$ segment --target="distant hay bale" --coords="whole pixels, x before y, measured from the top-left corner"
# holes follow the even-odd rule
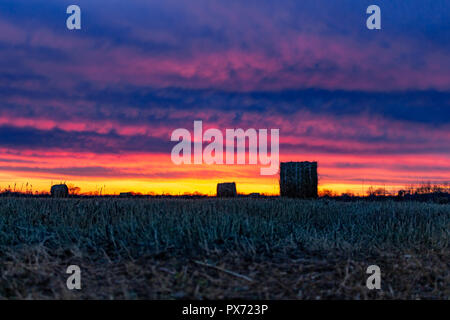
[[[231,183],[221,183],[217,184],[217,197],[235,197],[237,194],[235,181]]]
[[[133,197],[133,193],[131,192],[122,192],[118,195],[121,197]]]
[[[66,184],[61,184],[57,185],[53,185],[51,188],[50,193],[51,191],[51,196],[57,198],[63,198],[68,197],[69,191],[69,190]]]
[[[318,185],[317,162],[286,162],[280,164],[280,195],[284,197],[303,198],[318,198]]]
[[[251,197],[256,198],[261,196],[260,193],[251,193],[247,196]]]

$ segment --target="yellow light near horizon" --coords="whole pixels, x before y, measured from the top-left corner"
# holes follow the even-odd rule
[[[144,194],[166,194],[175,195],[192,194],[197,193],[211,196],[216,194],[216,187],[218,182],[234,181],[237,185],[237,191],[242,194],[257,193],[269,195],[279,195],[278,177],[262,178],[261,177],[251,178],[227,179],[210,177],[210,179],[161,179],[145,180],[141,179],[130,180],[110,179],[74,180],[66,181],[42,179],[35,178],[31,179],[6,175],[0,175],[0,184],[4,190],[9,187],[19,192],[24,192],[32,188],[33,192],[49,192],[50,188],[52,184],[65,183],[81,188],[81,194],[94,193],[99,193],[112,195],[116,195],[122,192],[132,192]],[[370,185],[363,186],[359,184],[331,183],[319,184],[319,193],[324,190],[330,190],[336,194],[340,194],[350,192],[356,195],[361,195],[366,194]],[[404,186],[392,185],[385,185],[373,184],[372,188],[385,188],[389,191],[397,191]],[[9,181],[15,181],[12,185]]]
[[[148,155],[138,154],[115,155],[45,153],[38,161],[34,154],[24,155],[19,159],[10,158],[3,166],[10,168],[0,172],[0,188],[4,190],[8,188],[21,192],[30,190],[49,193],[51,185],[63,182],[79,187],[82,193],[118,194],[122,192],[132,192],[146,194],[168,194],[177,195],[198,193],[215,196],[217,183],[224,182],[236,182],[238,192],[242,194],[257,193],[272,195],[279,195],[279,176],[260,176],[260,165],[193,165],[177,166],[172,163],[169,154]],[[319,156],[319,192],[328,189],[337,194],[350,192],[356,195],[366,194],[370,185],[374,188],[384,188],[392,193],[404,188],[409,184],[418,184],[416,179],[399,177],[397,172],[384,167],[386,160],[376,168],[367,169],[359,168],[338,168],[334,164],[351,160],[357,164],[374,161],[373,159],[334,156]],[[287,160],[315,160],[304,155],[289,155]],[[93,177],[96,172],[92,168],[105,168],[99,172],[99,176]],[[442,172],[440,179],[444,182],[449,173]],[[435,156],[431,160],[426,157],[420,162],[437,161]],[[24,168],[23,162],[33,163],[31,168]],[[388,161],[412,161],[401,158]],[[394,181],[385,185],[378,181]],[[414,176],[420,176],[421,172],[414,172]],[[22,161],[14,165],[14,160]],[[15,167],[18,171],[9,171]],[[445,163],[446,158],[439,163]],[[360,176],[360,182],[355,181]],[[83,171],[84,167],[90,170]]]

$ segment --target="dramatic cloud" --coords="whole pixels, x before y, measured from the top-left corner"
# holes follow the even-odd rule
[[[177,167],[170,162],[170,133],[177,128],[192,129],[193,120],[202,120],[205,127],[230,128],[280,128],[281,160],[319,160],[322,185],[329,185],[341,190],[358,184],[363,179],[375,184],[401,185],[420,180],[448,181],[450,153],[450,53],[449,3],[443,0],[427,1],[380,0],[378,4],[382,9],[382,31],[368,31],[365,25],[367,3],[347,0],[264,1],[258,0],[197,1],[171,0],[139,1],[76,1],[82,9],[82,31],[69,31],[65,27],[67,1],[5,0],[0,3],[0,160],[0,185],[32,178],[46,188],[45,180],[62,178],[77,181],[89,190],[95,181],[109,181],[115,191],[121,189],[120,184],[145,191],[179,192],[192,189],[192,184],[209,193],[216,179],[235,179],[248,190],[272,192],[276,179],[261,178],[256,167]],[[389,158],[402,162],[390,163]]]

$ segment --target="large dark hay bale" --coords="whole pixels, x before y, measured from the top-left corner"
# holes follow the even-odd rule
[[[217,184],[217,197],[235,197],[237,194],[235,181],[231,183],[221,183]]]
[[[280,195],[284,197],[303,198],[318,198],[318,185],[317,162],[287,162],[280,164]]]
[[[68,187],[64,184],[59,184],[61,185],[54,185],[52,186],[50,191],[52,197],[63,198],[68,197],[69,191]]]

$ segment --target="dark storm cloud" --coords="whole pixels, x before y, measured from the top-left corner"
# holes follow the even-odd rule
[[[0,128],[0,146],[9,148],[22,149],[68,150],[75,152],[113,153],[132,152],[152,152],[156,153],[161,152],[167,153],[170,152],[170,145],[165,141],[156,138],[144,136],[121,136],[112,131],[106,134],[101,134],[93,132],[71,132],[58,129],[46,130],[41,130],[33,128],[21,128],[4,126]]]
[[[206,90],[170,89],[155,89],[132,87],[125,88],[113,87],[99,90],[86,85],[73,92],[67,92],[57,89],[48,94],[41,88],[34,88],[30,90],[14,87],[0,87],[0,97],[3,97],[3,102],[0,106],[0,111],[17,117],[30,115],[31,110],[36,109],[36,115],[43,115],[56,121],[74,117],[86,120],[102,120],[109,119],[127,123],[137,122],[150,124],[154,121],[170,123],[173,119],[167,118],[150,119],[139,112],[159,108],[170,108],[174,111],[190,111],[194,115],[197,110],[213,110],[239,113],[252,112],[250,113],[290,114],[300,111],[307,111],[320,115],[330,115],[338,119],[342,116],[357,115],[369,115],[378,116],[388,119],[433,125],[441,125],[450,123],[450,92],[426,91],[412,91],[381,93],[354,91],[305,90],[273,92],[254,92],[242,93]],[[18,97],[34,101],[33,105],[22,103],[7,103]],[[83,111],[71,106],[78,102],[87,106]],[[129,109],[138,111],[137,116],[126,114]],[[55,108],[56,104],[68,106],[66,108]],[[0,78],[12,76],[0,73]]]

